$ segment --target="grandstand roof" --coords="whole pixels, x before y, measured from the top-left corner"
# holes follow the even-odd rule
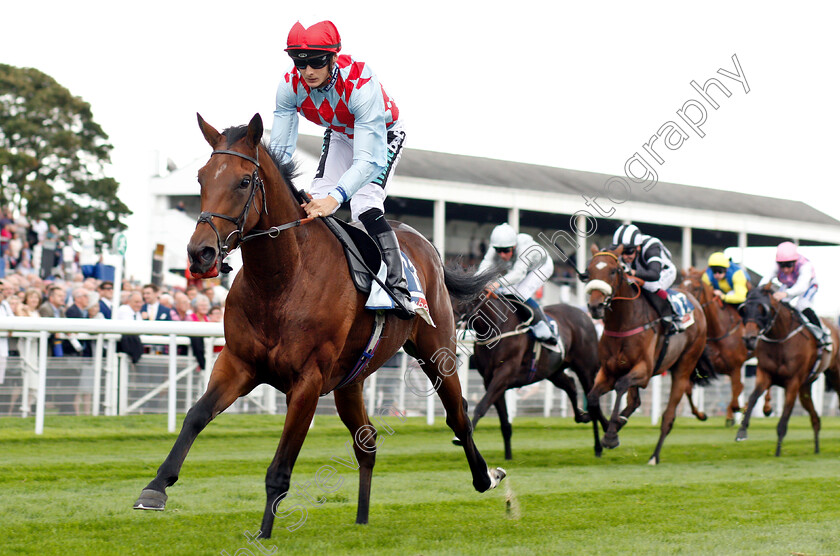
[[[602,191],[605,183],[611,176],[606,174],[500,160],[407,148],[402,157],[397,172],[398,176],[510,188],[578,196]],[[645,203],[737,214],[744,214],[827,225],[840,226],[839,221],[803,202],[664,182],[659,182],[651,191],[645,191],[640,187],[634,187],[628,200]],[[299,135],[298,148],[315,157],[320,155],[322,137]]]

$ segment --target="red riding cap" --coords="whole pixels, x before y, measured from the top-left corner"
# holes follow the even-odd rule
[[[341,41],[339,33],[335,25],[329,21],[322,21],[311,26],[307,29],[299,21],[292,27],[288,35],[286,51],[295,50],[313,50],[326,51],[334,53],[338,53],[341,48]]]

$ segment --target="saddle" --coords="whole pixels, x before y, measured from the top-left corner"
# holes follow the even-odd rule
[[[343,247],[351,278],[358,291],[369,295],[372,287],[372,277],[361,261],[373,272],[377,273],[382,263],[382,257],[379,248],[375,242],[367,233],[360,224],[346,222],[333,216],[329,216],[323,219],[326,225],[339,240]]]

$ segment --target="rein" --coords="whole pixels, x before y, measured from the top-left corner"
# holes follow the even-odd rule
[[[663,319],[660,317],[648,323],[626,331],[612,331],[605,328],[602,333],[608,337],[625,338],[643,332],[653,327]],[[611,296],[606,299],[605,305],[608,309],[613,300],[625,300],[632,301],[638,299],[641,294],[641,285],[644,281],[634,276],[628,276],[622,268],[621,272],[625,280],[636,288],[636,293],[633,297],[617,296]],[[613,253],[608,251],[600,251],[593,256],[593,258],[601,255],[611,257],[618,262],[620,262],[619,257]]]
[[[222,261],[221,272],[228,272],[232,269],[223,262],[233,249],[229,242],[234,235],[238,236],[240,244],[262,236],[267,236],[275,239],[281,231],[297,227],[312,221],[312,217],[307,217],[269,228],[268,230],[252,230],[247,233],[243,229],[253,202],[258,188],[262,194],[263,206],[262,212],[268,216],[267,202],[264,183],[259,174],[260,164],[258,160],[259,152],[259,147],[257,147],[255,158],[235,151],[227,150],[213,150],[211,155],[223,154],[232,155],[252,162],[255,166],[251,179],[251,189],[249,197],[240,214],[237,218],[222,214],[208,211],[201,212],[197,220],[196,226],[202,223],[207,223],[213,230],[217,238],[217,246],[220,260]],[[234,224],[235,228],[223,241],[220,233],[212,218],[221,218]],[[257,215],[262,214],[257,207]]]

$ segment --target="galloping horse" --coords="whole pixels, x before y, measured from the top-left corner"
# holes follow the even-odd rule
[[[586,413],[577,406],[577,388],[573,379],[564,373],[569,368],[577,375],[585,394],[592,388],[599,365],[597,349],[598,337],[591,319],[579,309],[565,304],[556,304],[545,307],[544,312],[556,320],[560,331],[560,341],[565,348],[562,354],[541,347],[538,359],[534,362],[534,341],[527,324],[531,317],[521,313],[527,307],[509,299],[492,295],[479,302],[464,303],[464,308],[456,307],[456,313],[460,313],[461,321],[471,325],[476,335],[474,353],[476,366],[484,381],[486,392],[475,408],[472,421],[474,428],[492,404],[496,409],[500,420],[506,459],[512,459],[511,444],[512,427],[509,421],[505,396],[507,390],[524,386],[546,379],[568,394],[577,423],[592,421],[595,441],[595,456],[600,457],[602,451],[598,427],[599,421],[605,431],[607,423],[599,404],[591,405]]]
[[[731,400],[726,412],[726,426],[733,426],[735,422],[734,414],[741,410],[738,398],[744,389],[741,379],[741,370],[744,363],[749,357],[749,352],[743,340],[744,325],[735,307],[723,301],[715,295],[711,286],[702,281],[704,271],[693,267],[684,272],[682,287],[699,301],[707,320],[707,343],[711,359],[717,374],[730,376],[731,386]],[[699,420],[705,420],[706,416],[695,408],[691,399],[691,390],[688,391],[688,399],[693,413]],[[769,392],[766,405],[769,404]]]
[[[662,445],[673,425],[677,404],[690,388],[692,380],[698,381],[713,374],[710,361],[704,352],[706,339],[706,320],[702,311],[694,311],[694,324],[685,331],[669,337],[664,336],[665,326],[652,305],[641,297],[641,285],[625,272],[620,260],[623,245],[614,250],[599,251],[596,245],[592,245],[593,257],[590,261],[585,276],[587,281],[585,291],[588,296],[588,307],[593,318],[603,318],[604,330],[599,343],[600,368],[588,397],[590,407],[597,403],[600,397],[611,390],[616,392],[616,401],[603,442],[605,447],[614,448],[619,445],[618,432],[640,403],[638,387],[645,388],[654,374],[672,369],[672,382],[668,404],[662,416],[660,437],[654,452],[648,463],[654,465],[659,463]],[[624,410],[620,410],[621,398],[628,392],[627,405]],[[687,296],[696,309],[699,304],[691,295]],[[702,374],[694,373],[700,363]]]
[[[819,372],[815,367],[819,364],[824,370],[828,385],[840,393],[840,359],[837,352],[840,342],[837,327],[823,318],[824,323],[830,328],[833,347],[832,352],[823,352],[818,362],[818,349],[815,337],[805,324],[801,315],[786,303],[776,300],[772,294],[778,289],[772,284],[767,284],[751,291],[742,307],[741,311],[745,324],[744,340],[748,349],[754,349],[758,360],[755,388],[750,396],[743,420],[736,436],[736,441],[745,441],[753,408],[761,394],[773,384],[785,389],[785,405],[777,427],[777,445],[775,455],[780,456],[782,443],[797,395],[803,407],[809,413],[814,434],[815,453],[819,453],[820,418],[815,409],[811,395],[811,387]]]
[[[462,442],[476,490],[483,492],[495,487],[504,476],[503,469],[489,469],[472,440],[472,430],[457,376],[451,371],[455,366],[455,328],[449,296],[474,298],[487,283],[479,277],[469,278],[446,271],[433,245],[409,226],[393,223],[402,250],[413,260],[436,328],[418,317],[408,321],[387,317],[376,352],[360,372],[358,363],[375,325],[374,313],[364,309],[366,297],[358,292],[351,281],[340,242],[320,219],[305,219],[301,196],[291,187],[292,165],[281,165],[262,142],[263,126],[259,113],[246,125],[219,132],[198,116],[199,127],[214,152],[199,173],[202,212],[188,248],[192,274],[212,276],[228,250],[241,246],[243,265],[228,294],[224,322],[226,345],[213,367],[207,390],[187,415],[172,450],[138,500],[134,508],[164,510],[166,499],[165,488],[175,483],[190,446],[207,424],[238,398],[264,382],[286,393],[287,412],[279,445],[265,477],[267,499],[259,536],[270,537],[278,504],[287,495],[291,473],[313,417],[319,397],[333,391],[337,413],[352,435],[360,477],[356,523],[367,523],[376,438],[363,401],[363,380],[403,347],[417,358],[436,389],[446,411],[446,422]],[[343,385],[350,369],[358,372]]]

